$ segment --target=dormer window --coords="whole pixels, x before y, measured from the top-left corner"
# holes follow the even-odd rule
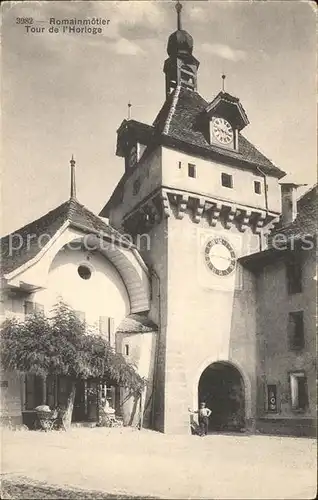
[[[205,109],[210,125],[210,144],[224,148],[238,151],[239,147],[238,141],[239,133],[249,122],[245,112],[238,98],[234,97],[222,90]]]
[[[222,117],[212,117],[210,124],[210,143],[219,146],[234,149],[236,141],[235,139],[236,135],[236,131],[233,128],[229,121]]]

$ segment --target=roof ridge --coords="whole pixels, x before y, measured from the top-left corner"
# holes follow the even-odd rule
[[[162,134],[167,134],[169,133],[169,129],[172,118],[175,112],[179,97],[181,89],[181,86],[177,86],[172,99],[171,104],[170,110],[167,117],[163,130]]]

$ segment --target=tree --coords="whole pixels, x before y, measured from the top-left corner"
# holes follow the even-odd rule
[[[65,421],[66,425],[70,425],[75,395],[75,385],[76,379],[95,378],[119,385],[129,390],[132,395],[139,396],[147,382],[136,371],[134,366],[128,363],[122,355],[116,352],[104,338],[78,318],[75,312],[66,304],[61,301],[54,306],[51,317],[38,312],[27,316],[23,322],[15,318],[6,319],[2,325],[0,334],[1,344],[1,361],[4,369],[30,373],[44,377],[50,375],[65,376],[69,378],[70,382]]]

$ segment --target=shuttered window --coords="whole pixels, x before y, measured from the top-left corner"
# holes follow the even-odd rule
[[[290,294],[294,294],[302,292],[302,274],[301,257],[300,252],[296,250],[289,254],[286,264],[286,272],[288,292]]]
[[[307,378],[305,374],[301,372],[290,373],[290,381],[291,397],[292,409],[296,410],[305,411],[308,406],[308,397]]]
[[[114,318],[105,316],[100,316],[99,321],[99,326],[100,334],[104,337],[105,337],[112,347],[115,347],[115,333],[114,322]]]
[[[26,315],[31,314],[35,312],[43,313],[44,311],[44,307],[42,304],[35,302],[29,301],[25,301],[24,304],[24,314]]]
[[[304,336],[304,328],[303,311],[289,312],[288,325],[289,348],[293,350],[300,350],[304,348],[305,341]]]

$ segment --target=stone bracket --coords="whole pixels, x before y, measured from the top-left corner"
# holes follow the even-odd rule
[[[170,217],[171,213],[171,211],[167,193],[165,191],[161,191],[160,196],[162,204],[163,212],[165,216],[166,217]]]
[[[199,223],[201,219],[204,210],[205,204],[205,200],[204,198],[200,198],[196,200],[196,205],[194,209],[194,215],[193,220],[195,223]]]
[[[266,212],[262,212],[257,215],[257,217],[255,225],[255,232],[256,234],[260,234],[264,225],[266,218]]]
[[[189,196],[187,195],[181,195],[179,196],[177,212],[176,218],[181,220],[184,216],[188,205]]]
[[[215,203],[211,211],[210,225],[214,227],[217,223],[220,217],[220,215],[222,208],[222,204],[217,202],[218,203]]]
[[[241,232],[245,232],[249,225],[252,214],[252,212],[251,210],[247,210],[242,212],[242,217],[239,225],[239,229]]]
[[[237,207],[235,205],[231,205],[228,210],[227,215],[225,219],[225,228],[229,229],[233,226],[234,222],[234,219],[237,211]]]

